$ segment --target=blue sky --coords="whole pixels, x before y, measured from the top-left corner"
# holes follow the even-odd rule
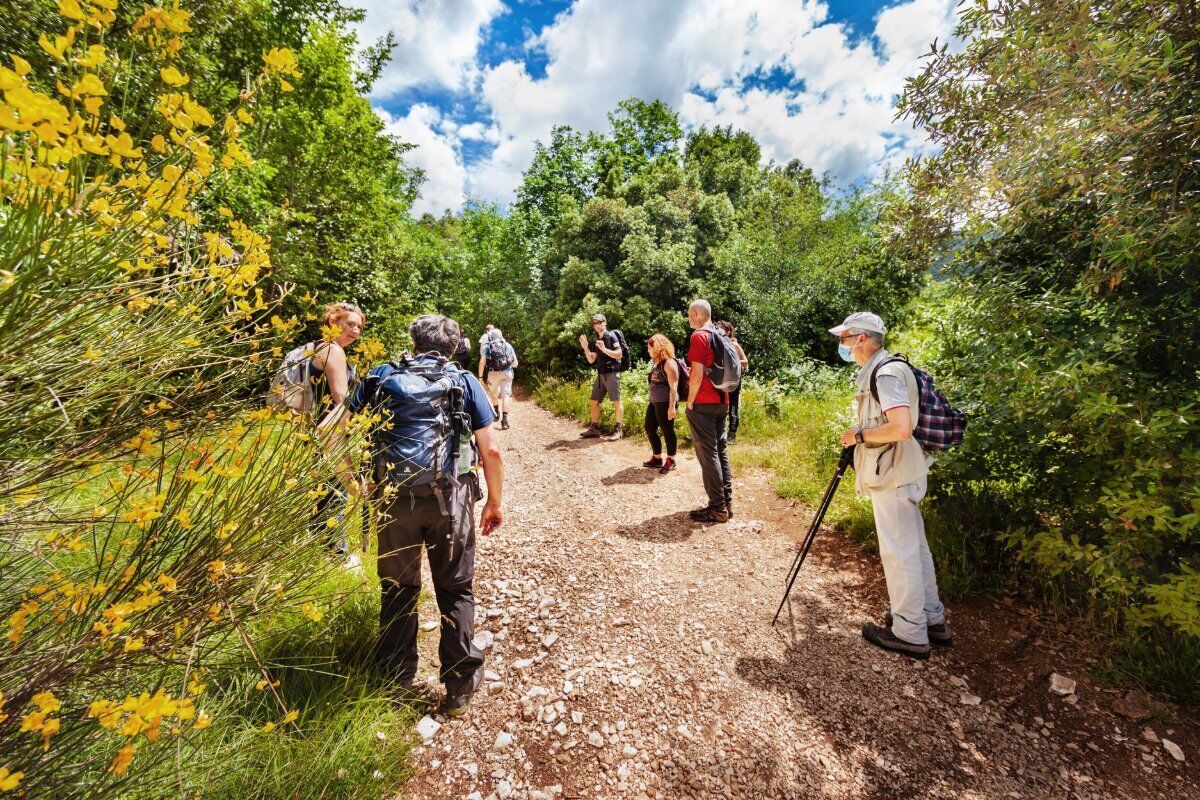
[[[552,125],[566,123],[581,129],[604,128],[606,113],[627,96],[664,100],[678,111],[686,128],[726,123],[753,133],[763,145],[764,158],[785,161],[796,157],[843,185],[871,179],[885,167],[929,147],[922,136],[894,118],[892,105],[905,77],[917,70],[934,37],[944,41],[953,31],[955,0],[912,0],[858,3],[847,0],[359,0],[368,14],[358,33],[365,44],[390,30],[399,42],[371,100],[394,134],[418,146],[409,159],[426,170],[427,180],[414,212],[458,210],[467,199],[508,204],[533,151],[533,142],[547,137]]]

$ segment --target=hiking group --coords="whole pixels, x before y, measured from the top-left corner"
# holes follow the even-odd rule
[[[507,431],[516,352],[499,330],[490,325],[479,340],[478,378],[469,368],[470,343],[454,320],[436,313],[416,318],[409,328],[414,353],[374,368],[360,379],[349,365],[345,351],[364,331],[366,315],[351,303],[335,303],[325,308],[324,322],[337,336],[292,350],[273,382],[269,404],[304,415],[316,412],[323,441],[336,442],[351,414],[378,413],[370,435],[372,456],[366,481],[348,459],[338,465],[336,485],[327,487],[315,510],[366,492],[379,516],[377,567],[381,585],[380,625],[374,655],[379,671],[401,687],[411,687],[417,675],[417,605],[421,587],[421,550],[426,551],[441,619],[438,656],[445,693],[440,710],[449,717],[462,715],[482,682],[484,657],[474,642],[475,505],[487,497],[478,524],[486,536],[503,524],[504,467],[494,425]],[[842,447],[853,448],[857,491],[872,500],[890,606],[882,625],[865,624],[863,638],[876,646],[916,658],[928,658],[931,644],[952,644],[919,509],[933,452],[960,443],[966,419],[934,388],[931,377],[883,349],[886,327],[877,315],[859,311],[831,330],[843,360],[858,364],[855,424],[840,436]],[[647,338],[649,399],[644,424],[653,455],[644,465],[665,475],[677,466],[676,407],[683,403],[708,502],[690,513],[695,522],[724,523],[733,516],[733,480],[727,448],[737,434],[739,386],[749,362],[729,323],[713,323],[711,304],[698,298],[687,309],[690,333],[686,358],[676,357],[673,342],[660,332]],[[595,339],[578,338],[589,364],[595,368],[586,438],[620,439],[624,432],[620,377],[632,360],[623,333],[609,329],[604,314],[591,316]],[[611,400],[617,425],[607,436],[600,429],[602,400]],[[330,544],[344,555],[345,539]]]

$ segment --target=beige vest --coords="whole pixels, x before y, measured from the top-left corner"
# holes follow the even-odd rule
[[[927,475],[932,459],[913,437],[903,441],[881,445],[869,444],[856,446],[854,457],[857,493],[865,495],[873,491],[890,489],[917,481]],[[856,424],[864,429],[874,428],[887,423],[887,418],[882,408],[870,391],[870,378],[875,366],[891,356],[885,349],[879,349],[859,372],[856,381],[855,412]],[[877,376],[892,375],[902,378],[907,388],[912,427],[916,427],[919,414],[919,389],[915,376],[906,364],[896,362],[880,367]]]

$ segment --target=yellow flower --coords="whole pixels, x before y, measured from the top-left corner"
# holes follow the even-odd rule
[[[201,710],[198,715],[195,723],[193,726],[193,730],[203,730],[211,725],[212,718]]]
[[[190,77],[182,73],[177,68],[169,66],[160,70],[160,75],[163,81],[170,86],[176,88],[184,86],[190,82]]]
[[[312,621],[319,622],[323,617],[323,613],[313,602],[306,602],[301,607],[301,612]]]
[[[114,774],[119,775],[124,775],[131,763],[133,759],[136,748],[131,742],[122,747],[108,769]]]
[[[89,68],[97,68],[104,64],[106,60],[106,52],[104,46],[99,44],[88,47],[88,54],[84,57],[76,58],[75,62],[81,66]]]
[[[123,446],[127,448],[143,454],[148,454],[153,452],[153,444],[157,438],[157,434],[152,428],[143,428],[138,434],[127,441],[123,442]]]
[[[127,640],[123,651],[127,653],[138,651],[144,648],[144,640],[141,636],[134,639]]]
[[[58,5],[58,10],[61,15],[70,19],[81,21],[85,20],[85,14],[78,0],[59,0]]]
[[[72,46],[75,35],[75,27],[69,27],[65,36],[55,36],[53,42],[43,33],[39,35],[38,41],[43,50],[49,54],[56,60],[60,62],[65,62],[65,52]]]
[[[60,728],[60,719],[53,718],[46,721],[42,728],[41,732],[43,741],[43,751],[48,750],[50,745],[50,737],[58,732]]]
[[[268,74],[278,72],[296,77],[300,76],[296,59],[294,54],[289,48],[274,48],[263,54],[263,60]]]
[[[47,714],[52,713],[61,709],[61,704],[52,692],[48,691],[35,694],[30,701],[42,711]]]
[[[156,581],[163,590],[169,593],[177,590],[177,580],[165,573],[159,575]]]
[[[160,134],[153,136],[150,143],[152,148],[157,152],[161,153],[165,152],[166,145],[165,138]]]
[[[182,530],[189,530],[193,527],[193,523],[187,510],[182,508],[174,517],[174,519],[179,525]]]
[[[299,711],[293,710],[287,713],[284,717],[282,721],[283,724],[293,723],[299,716]]]
[[[270,732],[274,730],[277,725],[273,722],[267,722],[261,729],[262,732]]]
[[[6,792],[11,791],[17,787],[24,775],[22,771],[11,772],[7,766],[0,768],[0,792]]]
[[[71,97],[78,98],[86,96],[103,96],[109,94],[98,76],[92,73],[85,73],[76,83],[71,89],[69,94]]]

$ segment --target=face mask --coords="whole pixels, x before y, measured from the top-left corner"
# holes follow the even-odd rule
[[[838,353],[842,360],[849,363],[854,363],[854,358],[851,347],[841,342],[838,347]]]

